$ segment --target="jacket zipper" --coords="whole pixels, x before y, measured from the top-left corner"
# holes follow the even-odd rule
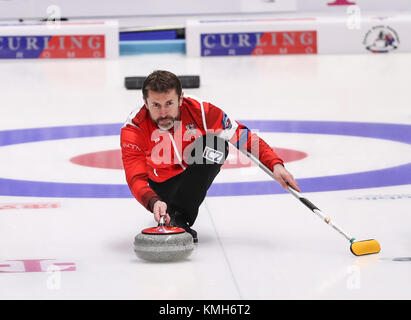
[[[171,133],[169,131],[169,136],[171,140],[173,147],[174,150],[180,165],[181,166],[184,171],[187,168],[183,165],[182,160],[182,158],[178,151],[175,141]]]

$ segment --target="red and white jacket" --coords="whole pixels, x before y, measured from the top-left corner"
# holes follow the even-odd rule
[[[283,162],[266,142],[250,131],[247,127],[236,121],[232,121],[222,110],[208,102],[201,102],[192,98],[184,97],[180,110],[180,120],[175,122],[175,127],[167,131],[160,130],[150,116],[148,110],[145,106],[131,113],[121,131],[121,147],[123,164],[128,185],[134,197],[147,209],[151,211],[152,202],[150,200],[159,199],[158,195],[148,186],[148,179],[158,182],[163,182],[183,172],[188,167],[184,156],[186,149],[195,139],[208,133],[216,134],[232,144],[238,149],[245,148],[261,161],[265,166],[272,170],[275,164]]]

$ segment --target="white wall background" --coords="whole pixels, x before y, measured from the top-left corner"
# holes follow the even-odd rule
[[[120,18],[120,26],[141,26],[184,25],[186,18],[209,18],[225,16],[235,17],[254,16],[269,16],[281,14],[306,14],[312,12],[323,14],[345,14],[347,10],[347,5],[333,6],[328,4],[338,0],[194,0],[176,0],[172,1],[166,0],[79,0],[0,0],[0,20],[51,18],[60,16],[71,18],[94,18],[109,17]],[[411,0],[348,0],[356,3],[360,8],[362,13],[373,12],[411,11]]]

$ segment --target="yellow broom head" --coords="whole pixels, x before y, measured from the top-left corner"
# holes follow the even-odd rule
[[[368,239],[370,240],[356,241],[351,243],[351,247],[350,248],[352,253],[357,256],[379,253],[381,249],[380,245],[377,240],[372,239]]]

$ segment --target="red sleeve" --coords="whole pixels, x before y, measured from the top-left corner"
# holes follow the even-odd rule
[[[272,171],[275,164],[279,163],[283,165],[283,161],[267,143],[256,134],[251,131],[244,125],[231,119],[219,108],[209,103],[205,103],[205,108],[207,127],[217,133],[223,138],[231,143],[238,149],[245,149],[259,160],[268,168]]]
[[[134,127],[130,125],[127,125],[121,129],[121,145],[123,166],[125,171],[126,179],[131,192],[133,195],[147,210],[152,211],[153,199],[159,199],[158,195],[148,186],[148,177],[146,165],[146,157],[145,152],[147,148],[143,133],[138,127]]]

